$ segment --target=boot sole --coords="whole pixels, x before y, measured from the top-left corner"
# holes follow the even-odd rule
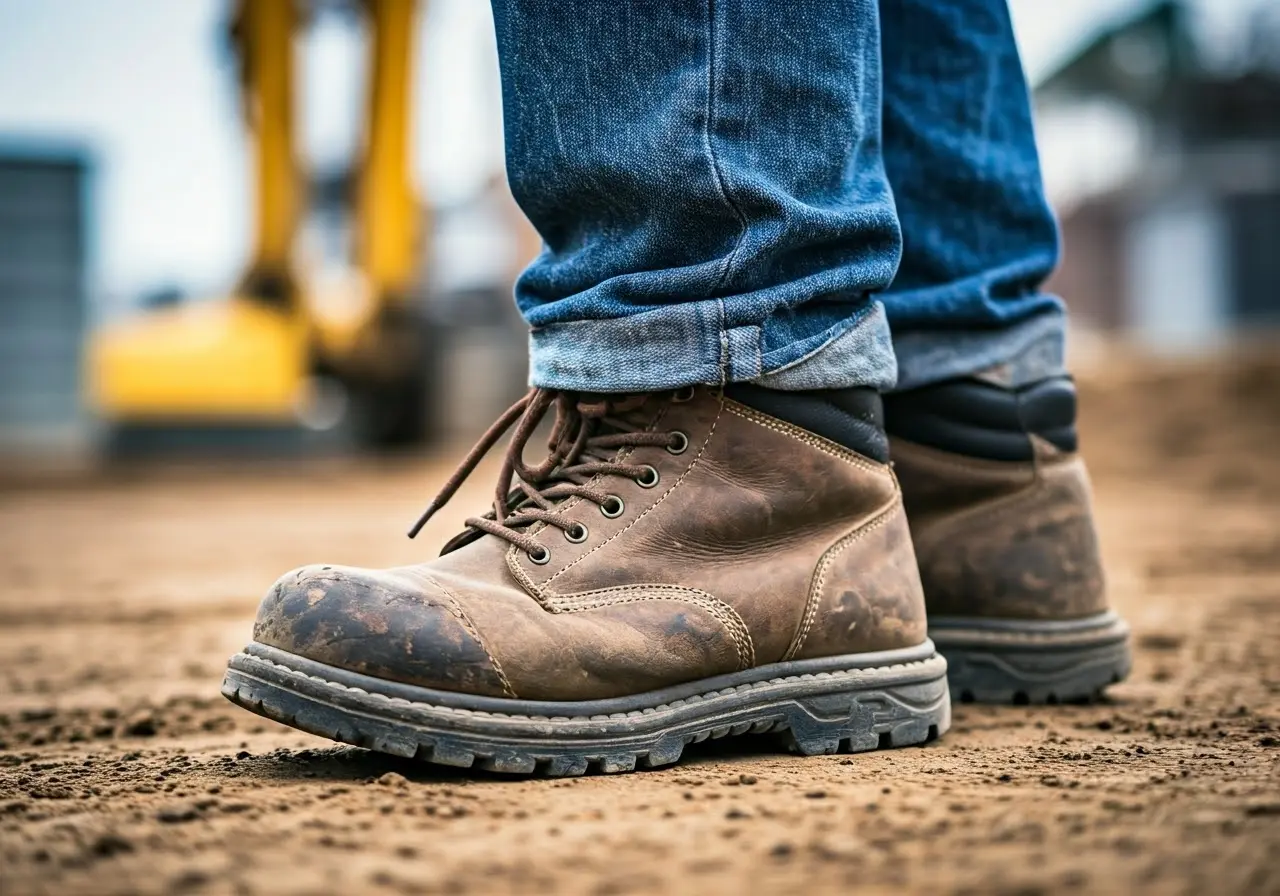
[[[1091,701],[1099,697],[1103,689],[1126,678],[1132,665],[1128,625],[1112,611],[1078,620],[1043,621],[965,617],[930,618],[930,636],[947,659],[951,693],[959,702],[1038,704]]]
[[[232,702],[262,716],[322,737],[385,753],[444,765],[511,773],[571,776],[593,772],[616,773],[671,765],[679,761],[687,745],[731,735],[779,733],[790,750],[807,755],[865,751],[929,742],[950,728],[951,713],[945,662],[929,641],[910,649],[778,663],[628,697],[578,702],[550,702],[487,697],[427,689],[357,674],[255,643],[231,658],[221,691]]]

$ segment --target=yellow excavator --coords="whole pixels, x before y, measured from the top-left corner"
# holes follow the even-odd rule
[[[417,0],[357,0],[371,35],[364,139],[354,178],[352,271],[337,292],[310,280],[295,251],[308,187],[297,156],[294,40],[312,8],[309,0],[238,0],[231,32],[240,56],[244,105],[253,138],[255,181],[255,242],[251,261],[230,297],[150,309],[97,331],[86,352],[88,403],[110,433],[185,434],[236,431],[330,429],[340,424],[359,442],[376,447],[418,441],[428,435],[431,349],[421,298],[420,207],[410,177],[411,74]]]

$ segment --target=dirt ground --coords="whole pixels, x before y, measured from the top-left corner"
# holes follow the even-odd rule
[[[227,704],[218,691],[225,660],[246,642],[257,599],[277,574],[307,561],[384,565],[424,558],[489,491],[491,469],[481,473],[416,543],[401,534],[450,465],[442,459],[125,470],[35,484],[12,479],[0,494],[0,893],[233,892],[237,893],[738,892],[1087,892],[1278,893],[1280,883],[1280,361],[1238,360],[1178,368],[1113,362],[1083,379],[1084,440],[1093,469],[1114,603],[1134,626],[1136,663],[1132,678],[1100,705],[1043,708],[959,706],[951,733],[923,748],[805,759],[775,754],[771,742],[741,738],[691,749],[677,768],[617,777],[527,781],[428,767],[335,745],[267,722]]]

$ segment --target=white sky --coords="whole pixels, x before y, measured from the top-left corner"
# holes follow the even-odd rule
[[[247,151],[239,123],[233,61],[221,32],[228,11],[224,0],[0,0],[0,151],[8,147],[74,147],[87,150],[94,161],[95,280],[103,294],[123,296],[168,282],[199,291],[223,288],[233,280],[248,250]],[[488,3],[477,0],[431,0],[420,32],[418,81],[421,104],[416,129],[418,179],[440,200],[464,195],[502,163],[498,88]],[[361,96],[353,74],[359,71],[359,43],[350,32],[335,28],[316,32],[305,55],[304,139],[316,161],[340,157],[349,144]],[[1143,0],[1010,0],[1025,62],[1033,78],[1049,69],[1103,22],[1141,4]],[[1199,0],[1200,8],[1220,17],[1258,0]]]

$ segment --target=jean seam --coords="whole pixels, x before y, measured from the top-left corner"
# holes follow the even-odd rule
[[[707,39],[707,95],[704,122],[704,146],[717,192],[727,209],[737,218],[739,225],[739,234],[733,248],[723,262],[720,272],[708,294],[709,298],[714,296],[728,280],[736,258],[745,240],[749,224],[745,215],[737,204],[731,198],[727,180],[715,153],[712,136],[715,114],[714,97],[718,81],[717,74],[716,31],[715,25],[716,11],[716,0],[708,0]]]
[[[728,384],[729,380],[730,359],[729,355],[730,347],[727,324],[727,311],[723,299],[717,299],[719,338],[720,343],[719,384],[722,387]]]

